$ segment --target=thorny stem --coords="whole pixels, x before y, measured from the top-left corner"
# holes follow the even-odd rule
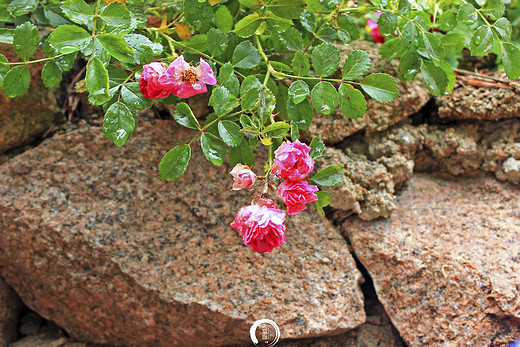
[[[60,57],[66,55],[64,54],[59,54],[59,55],[52,57],[44,58],[36,60],[23,62],[11,62],[13,63],[7,62],[0,62],[0,64],[5,65],[23,65],[36,63],[43,62],[51,60],[54,60]]]
[[[229,117],[235,116],[242,113],[244,111],[238,111],[233,113],[232,113],[219,117],[205,125],[201,128],[199,129],[199,133],[192,138],[188,144],[189,145],[200,135],[212,125],[221,120],[224,119],[231,118]]]

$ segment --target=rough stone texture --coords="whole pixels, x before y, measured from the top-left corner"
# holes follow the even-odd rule
[[[29,87],[29,91],[23,96],[15,99],[10,99],[0,92],[0,105],[2,105],[0,111],[0,153],[12,148],[25,144],[32,141],[38,136],[42,134],[53,124],[57,110],[58,112],[55,99],[51,91],[46,88],[41,80],[41,71],[44,64],[30,64],[29,69],[31,76],[31,83]],[[11,61],[19,61],[19,59],[10,45],[0,44],[0,53],[4,55]],[[35,59],[43,57],[43,53],[39,52],[35,55]]]
[[[344,231],[350,240],[357,256],[371,274],[378,296],[401,336],[409,346],[505,346],[520,337],[520,189],[488,177],[474,178],[462,178],[451,181],[419,174],[412,177],[397,202],[398,207],[389,219],[368,222],[352,217],[342,224]]]
[[[15,340],[17,336],[17,328],[18,318],[21,307],[21,303],[18,297],[10,287],[6,283],[0,276],[0,347],[6,347],[11,342]]]
[[[315,114],[313,123],[310,125],[309,129],[302,134],[305,138],[310,139],[314,136],[320,136],[322,140],[328,144],[334,144],[340,142],[347,137],[361,130],[368,132],[380,131],[386,129],[420,110],[430,99],[431,97],[421,78],[417,78],[413,81],[404,83],[398,80],[398,87],[400,95],[397,99],[388,104],[381,104],[372,99],[368,100],[367,105],[368,109],[364,117],[355,120],[347,118],[342,114],[339,108],[330,115]],[[341,67],[349,52],[355,49],[362,49],[367,51],[373,63],[368,73],[384,72],[396,76],[398,61],[383,61],[378,52],[379,46],[374,43],[359,40],[347,45],[338,45],[341,53]]]
[[[455,88],[450,94],[435,98],[436,104],[438,107],[438,117],[448,119],[474,119],[493,120],[505,118],[520,117],[520,88],[481,87],[468,84],[464,84],[461,88]],[[495,76],[503,78],[503,72],[497,72]]]
[[[61,326],[73,337],[81,341],[129,346],[216,345],[249,341],[249,326],[258,319],[269,318],[279,323],[284,338],[309,337],[324,334],[338,334],[364,323],[363,299],[359,286],[362,276],[356,268],[345,241],[327,220],[307,211],[289,219],[286,245],[269,254],[259,255],[243,245],[240,236],[229,225],[239,207],[252,201],[246,193],[231,192],[230,167],[215,167],[205,161],[195,144],[188,172],[177,182],[167,183],[158,178],[157,167],[163,154],[176,144],[187,142],[193,134],[177,128],[174,122],[160,121],[152,125],[140,124],[135,134],[124,147],[118,148],[105,139],[100,128],[87,126],[80,130],[56,136],[4,164],[0,169],[0,249],[0,273],[30,308]]]

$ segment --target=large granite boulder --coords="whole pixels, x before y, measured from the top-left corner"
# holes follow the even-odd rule
[[[21,308],[21,303],[18,297],[10,287],[6,283],[0,276],[0,347],[7,347],[9,343],[15,340],[17,336],[17,329],[18,319]]]
[[[398,207],[389,219],[368,222],[352,217],[343,222],[344,232],[350,240],[355,253],[371,275],[379,298],[402,337],[409,346],[505,346],[519,338],[520,330],[520,189],[488,177],[474,178],[463,178],[450,181],[419,174],[412,177],[397,201]]]
[[[31,83],[29,87],[29,91],[22,97],[12,99],[8,98],[0,92],[0,135],[0,153],[10,149],[30,142],[50,128],[54,121],[58,109],[54,95],[44,85],[41,79],[41,73],[44,63],[28,65],[31,76]],[[10,45],[0,44],[0,53],[7,57],[12,62],[19,61],[19,59]],[[43,53],[37,52],[34,59],[44,57]]]
[[[287,244],[269,254],[258,255],[242,244],[240,235],[228,225],[240,207],[250,203],[251,197],[244,192],[232,192],[228,166],[215,167],[204,160],[196,143],[187,173],[177,182],[165,182],[158,177],[157,169],[162,155],[176,144],[188,142],[196,132],[186,132],[167,120],[150,124],[140,124],[136,132],[123,148],[118,148],[105,139],[100,128],[87,126],[76,131],[56,136],[4,164],[0,169],[0,268],[0,273],[30,308],[61,326],[73,337],[82,341],[123,346],[169,346],[176,345],[205,346],[249,342],[249,327],[258,319],[270,318],[279,324],[282,338],[291,338],[338,334],[364,323],[363,297],[359,285],[362,279],[349,252],[346,242],[329,221],[308,210],[287,220]]]

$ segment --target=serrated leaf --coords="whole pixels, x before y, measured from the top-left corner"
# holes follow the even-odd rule
[[[505,6],[502,0],[487,0],[485,4],[481,7],[480,11],[486,16],[490,19],[495,20],[497,20],[503,16],[505,12]]]
[[[297,124],[299,129],[303,130],[307,130],[312,122],[314,114],[312,107],[307,99],[304,100],[298,104],[294,104],[294,102],[288,98],[286,106],[288,115],[291,122]]]
[[[259,27],[261,22],[259,14],[255,12],[255,13],[249,15],[241,19],[239,22],[235,23],[234,33],[239,36],[245,38],[252,36]]]
[[[13,44],[13,38],[14,30],[6,28],[0,28],[0,43],[11,44]]]
[[[259,100],[260,92],[260,88],[261,90],[260,84],[246,90],[243,94],[240,100],[240,104],[243,110],[247,110],[252,109]]]
[[[447,62],[443,61],[440,65],[439,67],[446,73],[447,81],[447,87],[446,85],[445,93],[449,93],[454,89],[456,82],[456,76],[452,68]]]
[[[338,104],[338,94],[335,87],[329,82],[321,81],[312,89],[311,96],[311,101],[313,106],[316,111],[322,113],[326,115],[329,114],[337,108]]]
[[[477,22],[478,16],[477,12],[474,6],[470,4],[466,3],[460,7],[457,13],[457,21],[467,25],[471,25]]]
[[[293,27],[292,27],[280,34],[287,44],[287,48],[290,50],[295,51],[301,51],[303,46],[303,40],[302,35],[300,31]]]
[[[520,50],[517,46],[512,43],[508,42],[504,42],[502,45],[502,56],[504,65],[504,69],[508,78],[513,81],[520,79]]]
[[[226,120],[218,122],[218,132],[223,141],[229,146],[233,147],[237,147],[242,143],[243,135],[240,131],[240,127],[234,122]]]
[[[226,34],[219,30],[212,27],[208,32],[208,40],[207,44],[209,53],[213,56],[218,56],[225,52],[228,45],[229,40]]]
[[[0,5],[0,22],[12,22],[14,18],[13,17],[5,5]]]
[[[264,132],[265,136],[269,137],[270,138],[277,138],[285,136],[289,131],[291,127],[290,124],[287,123],[283,121],[279,121],[274,123],[273,123],[266,127],[263,132]]]
[[[238,0],[240,4],[244,6],[245,7],[253,9],[257,9],[263,6],[263,5],[260,1],[256,0]]]
[[[320,171],[310,179],[315,183],[319,185],[326,186],[332,186],[338,184],[341,180],[343,176],[343,169],[342,165],[334,165],[326,168]]]
[[[215,13],[215,23],[216,27],[224,32],[227,32],[232,30],[233,26],[233,17],[227,7],[223,6],[220,6]]]
[[[55,87],[61,82],[62,78],[62,71],[55,62],[51,61],[49,61],[43,67],[41,76],[44,83],[46,87],[50,89]]]
[[[397,26],[397,19],[395,15],[391,12],[385,12],[380,15],[380,16],[377,21],[378,26],[379,30],[382,35],[390,35],[394,33]]]
[[[134,59],[137,64],[146,64],[152,62],[155,56],[161,54],[163,49],[161,44],[154,44],[150,39],[143,35],[137,34],[128,34],[123,36],[124,39],[129,46],[134,52]]]
[[[280,33],[284,32],[285,31],[290,28],[293,24],[292,20],[280,17],[276,15],[270,11],[267,11],[263,16],[263,18],[268,28]]]
[[[261,85],[260,81],[254,76],[247,76],[242,82],[240,89],[240,95],[243,96],[249,89],[254,88]]]
[[[309,87],[305,81],[301,80],[297,80],[291,84],[288,90],[288,94],[292,99],[292,101],[296,104],[300,103],[302,101],[308,97],[310,93]]]
[[[177,104],[174,112],[173,117],[179,124],[192,129],[199,129],[201,128],[199,123],[188,104],[183,102]]]
[[[104,65],[99,59],[94,57],[95,58],[91,58],[87,64],[86,71],[86,87],[89,94],[89,100],[92,104],[97,105],[101,105],[110,99],[109,91],[109,87],[108,72]]]
[[[446,11],[440,16],[438,24],[438,28],[443,31],[449,31],[453,29],[457,24],[457,13],[455,10],[451,9]]]
[[[261,59],[259,51],[248,41],[244,41],[237,45],[233,53],[232,61],[233,67],[239,68],[250,69],[258,65]]]
[[[424,42],[426,48],[426,52],[428,57],[434,64],[438,66],[440,62],[444,57],[445,48],[439,38],[431,33],[427,32],[422,34],[422,38]]]
[[[338,68],[340,57],[339,49],[332,44],[328,43],[323,43],[313,49],[311,57],[314,71],[319,75],[323,77],[329,76],[335,72]]]
[[[360,84],[363,90],[378,102],[387,103],[392,101],[398,97],[399,93],[397,89],[397,84],[394,78],[387,74],[381,73],[376,73],[368,76],[363,79]]]
[[[309,72],[310,68],[310,64],[308,59],[307,56],[299,52],[295,54],[291,65],[296,76],[303,76],[307,74]]]
[[[507,41],[511,41],[512,28],[511,24],[507,18],[500,18],[493,25],[498,34],[502,40]]]
[[[443,69],[437,66],[430,62],[422,61],[421,66],[421,72],[426,85],[433,95],[439,96],[444,94],[445,91],[448,84],[448,79],[446,74]]]
[[[214,22],[214,14],[211,5],[207,2],[200,2],[197,0],[184,0],[184,9],[185,17],[189,23],[190,23],[198,29],[202,28],[205,24]]]
[[[153,100],[147,98],[141,93],[140,88],[138,82],[131,82],[124,85],[121,90],[121,96],[124,101],[128,105],[137,109],[144,110],[150,108],[153,104]]]
[[[471,39],[470,44],[470,48],[472,55],[479,56],[483,56],[487,54],[493,47],[494,41],[493,34],[491,28],[486,25],[481,25],[483,26],[478,27]]]
[[[105,34],[97,35],[96,38],[101,44],[112,56],[121,61],[125,62],[130,63],[134,62],[134,52],[122,37],[115,34],[107,33]]]
[[[22,65],[14,67],[6,73],[1,81],[1,85],[3,93],[9,98],[13,98],[18,97],[24,95],[27,91],[29,87],[30,83],[30,75],[29,71],[26,66]]]
[[[14,16],[18,17],[22,15],[35,11],[38,5],[38,1],[36,0],[13,0],[11,1],[10,1],[8,6],[9,10],[13,13]]]
[[[192,36],[191,30],[189,26],[187,24],[183,23],[179,23],[175,26],[175,30],[177,34],[182,41],[187,40],[189,40]]]
[[[130,109],[127,105],[120,101],[116,101],[110,106],[105,114],[103,125],[103,131],[106,137],[114,142],[115,146],[122,146],[133,133],[136,127],[138,120],[135,109]]]
[[[209,100],[209,105],[213,107],[216,115],[222,116],[230,112],[239,105],[237,98],[230,94],[226,87],[219,87],[214,89]]]
[[[314,137],[309,145],[311,148],[309,155],[310,156],[315,160],[316,160],[322,157],[325,146],[324,142],[318,137]]]
[[[417,30],[416,26],[413,21],[408,21],[404,26],[402,30],[402,37],[403,43],[407,46],[417,46],[418,36],[419,34]]]
[[[0,75],[2,75],[9,71],[9,65],[7,65],[9,62],[7,58],[2,54],[0,54]],[[2,64],[5,63],[6,63],[6,64]]]
[[[336,22],[338,26],[338,35],[340,32],[347,33],[349,42],[344,42],[346,43],[357,40],[360,36],[360,33],[358,25],[356,21],[349,16],[344,13],[343,13],[337,18]]]
[[[221,139],[210,133],[202,133],[200,141],[201,143],[202,150],[205,156],[209,161],[215,165],[222,165],[225,159],[227,153],[227,149],[224,142]]]
[[[230,148],[229,155],[229,160],[230,166],[234,167],[238,163],[246,164],[251,167],[255,164],[255,157],[253,152],[250,146],[244,138],[238,147]]]
[[[370,67],[371,62],[367,52],[360,50],[353,50],[348,56],[343,66],[342,71],[342,75],[344,80],[352,80],[361,76],[367,72]]]
[[[316,23],[316,16],[312,13],[306,10],[304,10],[300,16],[299,19],[303,28],[308,31],[308,32],[313,33],[316,28],[317,24]]]
[[[399,38],[393,38],[388,40],[387,40],[380,46],[379,51],[383,59],[388,60],[392,60],[396,58],[401,55],[403,48],[403,43],[401,39]]]
[[[452,32],[441,36],[440,39],[443,44],[445,48],[446,54],[455,54],[460,52],[462,46],[463,47],[465,43],[465,38],[463,34],[461,33],[456,32]]]
[[[172,181],[177,179],[183,175],[186,170],[189,161],[191,157],[191,147],[187,144],[177,146],[170,150],[162,159],[159,165],[159,176],[163,179],[168,181]]]
[[[328,192],[324,191],[320,191],[316,192],[316,194],[318,196],[318,200],[316,201],[315,202],[318,213],[321,217],[325,216],[325,212],[324,212],[323,208],[329,205],[331,200],[330,194]]]
[[[217,85],[226,87],[231,94],[238,97],[240,88],[240,83],[234,72],[232,65],[228,62],[220,68],[217,80]]]
[[[399,0],[398,5],[398,12],[403,15],[405,16],[409,15],[409,14],[411,10],[410,2],[407,0]]]
[[[263,122],[270,117],[275,108],[276,104],[276,99],[273,93],[267,88],[261,88],[260,90],[259,99],[258,114],[263,124]]]
[[[39,39],[38,33],[38,29],[33,24],[29,22],[25,22],[17,27],[14,31],[13,36],[13,46],[17,54],[22,60],[27,61],[34,53],[37,47]]]
[[[81,27],[74,25],[62,25],[54,30],[50,35],[48,42],[53,46],[61,53],[66,54],[75,52],[81,50],[87,46],[91,41],[91,37],[89,33]]]
[[[306,5],[305,0],[269,0],[265,4],[272,12],[278,16],[285,18],[291,19],[295,19],[299,17],[302,13]]]
[[[62,6],[62,11],[69,19],[78,24],[84,25],[92,22],[94,13],[90,7],[85,1],[81,0],[67,0]]]
[[[344,116],[354,119],[362,118],[367,109],[367,104],[365,98],[362,93],[358,90],[347,84],[342,84],[339,89],[339,99],[340,107]]]
[[[408,51],[404,53],[400,60],[397,71],[398,76],[403,82],[407,82],[413,80],[418,73],[420,69],[420,62],[418,54],[413,50],[412,51]]]

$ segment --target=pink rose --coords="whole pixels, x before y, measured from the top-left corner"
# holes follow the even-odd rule
[[[230,173],[234,178],[233,190],[239,190],[243,188],[248,189],[252,188],[256,180],[256,176],[254,172],[247,166],[239,163],[235,165],[235,166]]]
[[[288,141],[283,142],[275,152],[275,158],[271,172],[280,178],[294,181],[303,179],[307,177],[308,173],[312,171],[314,166],[314,159],[309,154],[311,148],[307,145],[297,140],[292,143]]]
[[[305,181],[296,181],[286,180],[280,184],[278,188],[277,193],[283,200],[287,208],[287,213],[290,215],[296,214],[306,209],[306,204],[318,200],[318,196],[314,193],[319,190],[317,186],[311,185]]]
[[[206,84],[213,85],[217,82],[212,69],[207,62],[200,58],[200,63],[197,67],[193,67],[185,61],[183,56],[181,55],[170,64],[165,73],[159,80],[163,85],[169,86],[175,95],[180,98],[187,98],[197,94],[203,93],[207,91]]]
[[[286,231],[286,227],[283,223],[286,217],[285,211],[277,209],[275,204],[272,200],[266,199],[260,199],[256,204],[243,207],[239,210],[235,217],[235,221],[230,225],[239,231],[239,234],[243,236],[244,244],[248,245],[255,251],[261,254],[265,252],[271,252],[273,248],[278,247],[286,243],[284,232]]]
[[[371,19],[370,19],[368,20],[367,21],[367,25],[370,30],[370,34],[374,41],[378,43],[384,43],[385,41],[385,37],[380,33],[377,22]]]
[[[159,80],[166,72],[166,67],[163,63],[153,62],[155,63],[148,64],[143,67],[143,71],[139,80],[139,84],[141,93],[147,98],[151,99],[166,98],[171,92],[170,88],[160,83]]]

